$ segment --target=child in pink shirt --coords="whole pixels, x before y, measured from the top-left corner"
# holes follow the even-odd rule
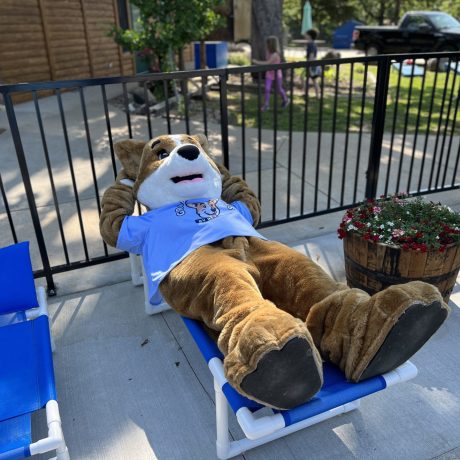
[[[277,90],[281,95],[282,99],[282,108],[285,108],[290,102],[283,87],[283,78],[281,69],[275,70],[267,70],[265,76],[265,101],[261,110],[266,111],[269,107],[270,95],[274,80],[276,80]],[[265,61],[257,60],[252,60],[256,64],[279,64],[281,61],[279,50],[279,44],[278,37],[274,36],[270,36],[266,38],[267,58]]]

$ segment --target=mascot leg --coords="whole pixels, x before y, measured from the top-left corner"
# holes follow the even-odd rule
[[[443,323],[449,312],[449,308],[444,302],[437,288],[429,284],[417,281],[405,284],[392,286],[371,296],[359,289],[348,289],[332,294],[312,307],[307,317],[307,325],[321,351],[323,357],[338,365],[342,369],[349,380],[360,381],[390,371],[402,364],[418,351]]]
[[[346,285],[336,282],[315,263],[295,250],[281,244],[250,238],[250,254],[261,274],[261,287],[263,296],[294,316],[304,320],[323,358],[337,364],[344,372],[349,380],[357,381],[390,371],[403,363],[419,350],[441,325],[447,317],[449,310],[437,288],[429,284],[417,281],[390,287],[372,296],[359,289],[350,289]]]
[[[218,345],[223,354],[226,377],[233,386],[248,397],[275,408],[284,409],[292,408],[310,399],[322,387],[322,364],[320,355],[314,344],[305,322],[279,309],[271,302],[263,298],[259,288],[260,274],[256,266],[247,259],[247,238],[236,238],[226,249],[225,241],[202,247],[192,253],[171,271],[160,285],[160,291],[167,302],[179,313],[202,321],[209,327],[219,332]]]

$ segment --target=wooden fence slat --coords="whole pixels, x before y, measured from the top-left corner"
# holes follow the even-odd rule
[[[1,0],[0,9],[0,11],[11,8],[12,7],[21,8],[25,10],[25,11],[29,11],[30,8],[36,8],[38,7],[37,2],[37,0],[21,0],[21,2],[19,6],[18,4],[18,0]]]
[[[0,15],[3,17],[9,17],[7,18],[16,17],[21,18],[21,21],[24,21],[24,17],[27,16],[27,18],[39,18],[36,20],[40,21],[40,12],[36,3],[34,7],[20,8],[14,7],[10,7],[6,8],[0,2]]]
[[[0,36],[5,36],[7,41],[11,40],[11,34],[15,34],[15,41],[17,37],[25,39],[30,39],[30,34],[39,32],[42,36],[42,27],[41,23],[39,24],[25,24],[22,22],[19,24],[13,24],[9,23],[4,25],[0,28]],[[21,33],[24,32],[28,34],[22,35]]]
[[[84,38],[80,39],[64,40],[58,42],[54,42],[52,45],[54,51],[57,53],[60,51],[65,50],[74,51],[78,51],[85,48],[85,42]]]
[[[46,18],[46,14],[45,9],[44,0],[38,0],[38,4],[40,9],[41,15],[41,19],[46,48],[48,59],[50,75],[53,80],[55,79],[55,65],[53,53],[50,46],[51,43],[49,34],[48,23]]]
[[[9,15],[1,12],[0,17],[0,25],[6,24],[5,25],[18,23],[17,24],[25,23],[24,22],[24,15]],[[30,18],[27,18],[27,22],[31,24],[40,24],[41,20],[40,16],[38,15],[36,16],[30,16]]]
[[[85,44],[88,56],[89,61],[90,75],[94,77],[94,71],[93,60],[94,58],[92,52],[92,48],[90,45],[90,41],[91,39],[89,34],[88,25],[88,14],[91,14],[86,12],[86,3],[84,0],[80,0],[82,14],[83,18],[83,22],[85,31]]]

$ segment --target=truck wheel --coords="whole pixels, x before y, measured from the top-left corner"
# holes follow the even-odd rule
[[[371,43],[372,44],[368,44],[365,49],[366,56],[375,56],[379,54],[380,52],[378,45]]]

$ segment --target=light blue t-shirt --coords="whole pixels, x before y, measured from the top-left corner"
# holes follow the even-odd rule
[[[123,221],[117,241],[117,248],[126,251],[136,254],[142,254],[146,276],[148,280],[149,295],[151,304],[158,304],[162,302],[161,295],[158,290],[158,286],[168,273],[191,252],[204,245],[215,242],[228,236],[253,236],[266,239],[252,227],[253,220],[249,210],[242,202],[238,201],[228,204],[220,199],[192,199],[158,208],[139,216],[127,216]]]

